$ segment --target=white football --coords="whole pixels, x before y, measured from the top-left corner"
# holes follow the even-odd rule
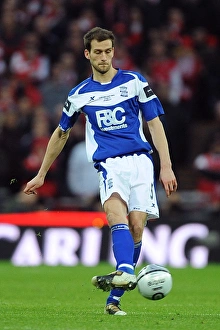
[[[168,295],[172,288],[172,277],[169,271],[169,270],[164,267],[154,264],[150,264],[141,269],[137,277],[137,286],[139,291],[142,296],[148,299],[153,300],[159,300],[164,298],[164,297]]]

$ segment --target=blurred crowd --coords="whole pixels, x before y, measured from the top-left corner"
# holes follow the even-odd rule
[[[37,196],[27,196],[21,192],[24,184],[35,175],[41,163],[49,137],[59,122],[63,104],[71,88],[91,74],[89,62],[84,58],[83,36],[91,27],[98,26],[112,30],[117,37],[114,67],[139,71],[144,75],[163,104],[166,114],[164,121],[170,145],[174,168],[177,174],[184,173],[179,180],[180,190],[188,188],[207,193],[211,202],[220,208],[220,43],[220,2],[215,0],[84,0],[1,0],[0,5],[0,202],[1,212],[20,212],[39,209],[71,209],[96,210],[100,208],[95,170],[86,161],[84,143],[84,118],[80,119],[71,132],[70,138],[62,153],[49,171],[45,185],[39,189]]]

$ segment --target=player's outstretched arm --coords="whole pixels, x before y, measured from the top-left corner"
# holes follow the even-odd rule
[[[50,168],[52,164],[61,152],[69,136],[70,129],[68,132],[63,132],[58,126],[53,133],[49,141],[44,157],[42,164],[39,170],[37,175],[30,181],[27,183],[25,188],[24,189],[24,193],[28,194],[28,195],[32,194],[36,194],[36,189],[40,187],[44,184],[44,182],[46,175]]]
[[[154,145],[158,152],[160,160],[160,181],[162,184],[165,190],[167,196],[168,198],[171,194],[171,193],[176,191],[177,189],[177,182],[176,178],[172,169],[172,165],[170,157],[169,149],[166,136],[165,133],[162,123],[159,118],[160,117],[157,117],[152,120],[148,121],[148,125],[150,133],[151,134]]]

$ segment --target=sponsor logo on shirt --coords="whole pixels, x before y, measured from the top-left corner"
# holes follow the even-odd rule
[[[116,107],[115,109],[111,110],[112,109],[107,109],[96,111],[96,113],[97,123],[100,129],[100,130],[105,131],[115,130],[117,129],[126,128],[127,126],[128,125],[124,123],[126,119],[126,117],[122,114],[126,111],[121,107]]]

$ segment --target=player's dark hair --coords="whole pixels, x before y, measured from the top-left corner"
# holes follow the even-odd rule
[[[114,36],[113,32],[99,27],[95,27],[89,31],[85,34],[83,38],[84,42],[84,46],[90,53],[91,49],[91,42],[92,40],[96,40],[99,42],[104,41],[110,39],[112,42],[112,47],[114,47],[115,36]]]

